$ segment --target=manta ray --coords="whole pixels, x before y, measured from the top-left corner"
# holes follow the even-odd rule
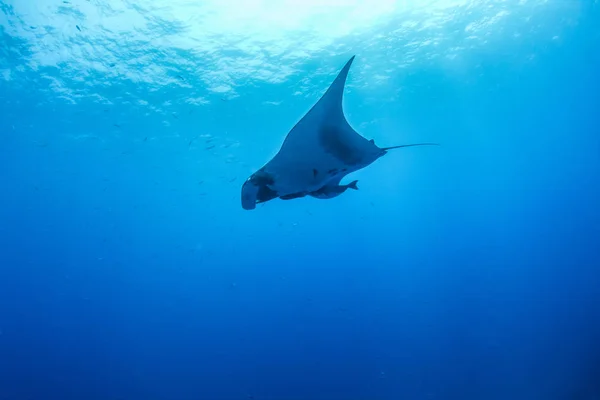
[[[358,190],[357,180],[345,185],[340,185],[341,180],[347,175],[368,166],[392,149],[415,146],[438,145],[434,143],[422,143],[383,147],[378,147],[373,140],[368,140],[353,129],[346,119],[342,106],[343,94],[348,73],[355,56],[351,56],[325,93],[318,101],[296,124],[289,132],[277,154],[261,168],[250,176],[242,185],[241,196],[242,207],[247,210],[252,210],[259,204],[275,199],[289,200],[309,196],[320,199],[330,199],[338,196],[348,189]]]

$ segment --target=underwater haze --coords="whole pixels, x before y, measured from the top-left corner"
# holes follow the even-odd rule
[[[0,0],[0,400],[600,400],[600,2],[596,0],[168,0]],[[358,180],[358,187],[332,199],[275,199],[246,211],[241,204],[242,183],[276,154],[289,131],[323,94],[345,63],[354,54],[342,103],[349,122],[360,134],[382,146],[435,142],[441,146],[399,148],[341,181]]]

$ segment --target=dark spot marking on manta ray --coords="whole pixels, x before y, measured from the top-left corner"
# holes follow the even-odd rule
[[[318,170],[317,169],[313,169],[313,175],[315,178],[318,174]]]
[[[341,132],[336,127],[326,126],[321,129],[319,137],[320,137],[321,143],[325,150],[327,152],[345,164],[352,165],[359,163],[361,160],[360,154],[342,139]]]

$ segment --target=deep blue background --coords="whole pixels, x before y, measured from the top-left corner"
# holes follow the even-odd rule
[[[0,81],[0,399],[147,399],[324,399],[600,399],[600,29],[597,3],[588,3],[577,26],[565,32],[558,47],[529,43],[526,51],[536,48],[536,62],[517,65],[518,48],[466,54],[464,73],[452,76],[432,64],[397,74],[392,84],[407,88],[398,103],[380,102],[361,104],[359,90],[348,90],[345,107],[352,124],[379,117],[367,130],[375,136],[382,125],[387,131],[376,142],[440,141],[443,147],[398,150],[356,175],[362,189],[329,201],[303,199],[291,202],[272,202],[249,213],[239,207],[239,188],[244,179],[276,150],[284,133],[316,99],[288,101],[276,109],[257,105],[265,90],[285,100],[294,84],[257,85],[239,98],[182,111],[171,128],[160,127],[161,120],[130,109],[84,101],[74,105],[44,98],[34,72],[26,82]],[[233,148],[234,160],[224,161],[205,149],[210,143],[189,145],[198,132],[211,132],[221,151],[228,152],[231,137],[242,144]],[[25,51],[27,47],[1,29],[3,47]],[[8,50],[0,61],[10,68],[19,63]],[[71,134],[96,133],[98,139],[74,140]],[[356,45],[357,60],[349,79],[361,68],[360,46]],[[338,56],[327,64],[342,66],[350,53]],[[169,97],[167,89],[155,95],[157,103]],[[315,66],[308,61],[303,76],[309,77]],[[101,132],[118,132],[105,140]],[[314,89],[325,90],[326,79]]]

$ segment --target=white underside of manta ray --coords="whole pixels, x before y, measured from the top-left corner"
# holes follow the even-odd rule
[[[320,99],[289,132],[278,153],[265,165],[247,179],[242,187],[241,199],[243,208],[247,210],[255,209],[256,205],[276,198],[286,200],[308,196],[324,199],[334,198],[349,188],[358,189],[355,181],[347,185],[340,185],[340,181],[347,175],[368,166],[394,148],[437,144],[433,143],[422,143],[380,148],[372,140],[368,140],[355,131],[346,120],[342,105],[344,87],[350,67],[354,59],[354,55],[345,65],[326,92]]]

